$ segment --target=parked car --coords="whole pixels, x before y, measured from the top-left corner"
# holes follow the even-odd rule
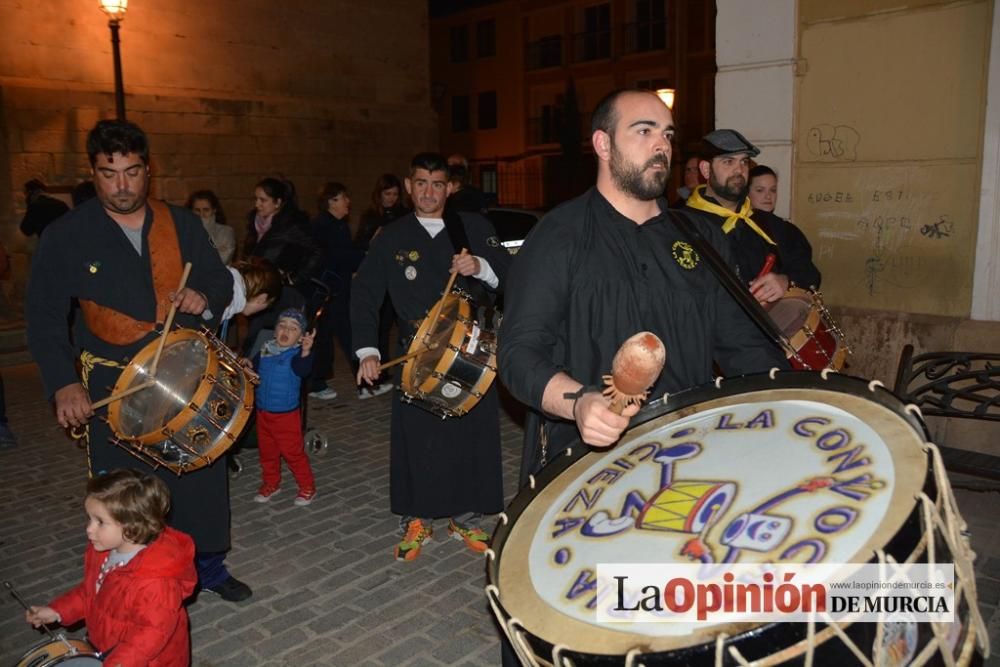
[[[487,209],[486,216],[492,222],[503,245],[512,254],[516,254],[533,225],[540,220],[543,214],[539,211],[525,209],[498,207]]]

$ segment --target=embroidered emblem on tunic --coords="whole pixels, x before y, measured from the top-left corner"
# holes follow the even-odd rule
[[[416,250],[412,250],[408,253],[408,257],[411,262],[415,262],[419,260],[420,259],[420,255],[418,251]]]
[[[411,281],[415,280],[417,276],[417,271],[414,266],[410,265],[405,268],[404,274],[407,279]]]
[[[700,260],[699,256],[692,246],[688,243],[683,241],[675,241],[672,246],[672,255],[676,262],[683,268],[690,270],[696,267]]]
[[[89,273],[93,274],[97,273],[101,265],[101,261],[92,261],[87,264],[87,269]]]
[[[500,241],[497,236],[490,236],[487,240],[488,245],[491,247],[499,247]]]

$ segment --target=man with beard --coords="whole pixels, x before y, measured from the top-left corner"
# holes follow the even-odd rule
[[[667,350],[667,364],[651,391],[655,397],[710,381],[713,358],[727,374],[751,373],[787,365],[782,355],[747,318],[674,223],[672,216],[684,214],[670,207],[662,195],[669,172],[674,126],[670,109],[651,91],[613,92],[600,102],[592,117],[592,143],[598,162],[597,185],[585,194],[554,209],[533,228],[513,263],[505,293],[506,307],[499,338],[499,374],[512,395],[529,407],[521,471],[522,485],[570,442],[580,439],[593,447],[615,444],[638,408],[630,407],[620,416],[609,410],[609,401],[600,392],[601,376],[610,372],[613,356],[625,339],[644,329],[659,335]],[[728,261],[731,255],[720,227],[701,221],[694,221],[697,228]]]
[[[791,283],[814,289],[819,287],[821,276],[812,259],[812,249],[807,239],[796,226],[771,213],[752,209],[748,197],[750,159],[758,155],[760,151],[736,130],[718,129],[703,137],[699,168],[707,184],[696,188],[686,202],[687,211],[722,229],[726,234],[735,257],[737,275],[762,305],[782,299]],[[770,254],[774,256],[773,269],[762,274]]]
[[[27,339],[61,427],[85,427],[89,472],[92,477],[120,468],[148,468],[111,440],[114,435],[91,405],[107,396],[131,358],[157,337],[172,305],[177,307],[176,324],[184,327],[213,326],[232,297],[232,279],[199,220],[190,211],[148,198],[149,174],[149,145],[145,133],[132,122],[102,119],[88,135],[87,145],[97,196],[79,205],[45,230],[34,258],[26,299]],[[170,525],[189,534],[196,544],[196,562],[202,589],[234,602],[251,596],[250,588],[230,575],[224,565],[225,552],[230,548],[228,478],[224,461],[180,476],[162,467],[154,471],[171,490]],[[81,316],[76,319],[73,338],[68,334],[67,317],[73,299],[79,299]],[[184,289],[177,291],[186,261],[193,265]]]

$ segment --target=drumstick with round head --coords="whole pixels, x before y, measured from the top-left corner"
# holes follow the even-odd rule
[[[149,374],[151,377],[155,377],[159,361],[167,335],[170,331],[176,311],[176,304],[172,303],[162,331],[158,346],[150,367]],[[180,283],[175,292],[175,296],[181,292],[184,288],[192,267],[191,262],[187,262],[184,267]]]
[[[603,377],[606,387],[602,393],[611,401],[610,409],[618,415],[629,405],[642,403],[648,395],[648,390],[660,375],[666,360],[666,352],[662,341],[653,333],[645,331],[634,335],[625,341],[616,353],[612,361],[612,373]]]

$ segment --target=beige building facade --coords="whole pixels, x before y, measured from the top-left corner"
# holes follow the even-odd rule
[[[219,195],[228,218],[241,237],[255,182],[265,175],[281,174],[296,182],[301,206],[314,214],[316,191],[327,180],[344,181],[354,199],[355,219],[365,207],[376,177],[386,171],[402,176],[413,153],[437,146],[437,123],[429,98],[427,4],[396,0],[368,3],[334,0],[293,5],[229,0],[208,3],[132,0],[121,27],[121,48],[128,118],[144,128],[152,140],[153,195],[181,204],[192,190],[210,188]],[[53,0],[42,3],[16,3],[5,8],[5,38],[0,44],[0,239],[15,258],[12,274],[1,280],[0,308],[9,318],[17,309],[35,239],[24,238],[16,228],[25,210],[21,185],[32,177],[64,189],[90,176],[84,144],[86,133],[98,119],[114,117],[113,70],[108,20],[95,1]]]

